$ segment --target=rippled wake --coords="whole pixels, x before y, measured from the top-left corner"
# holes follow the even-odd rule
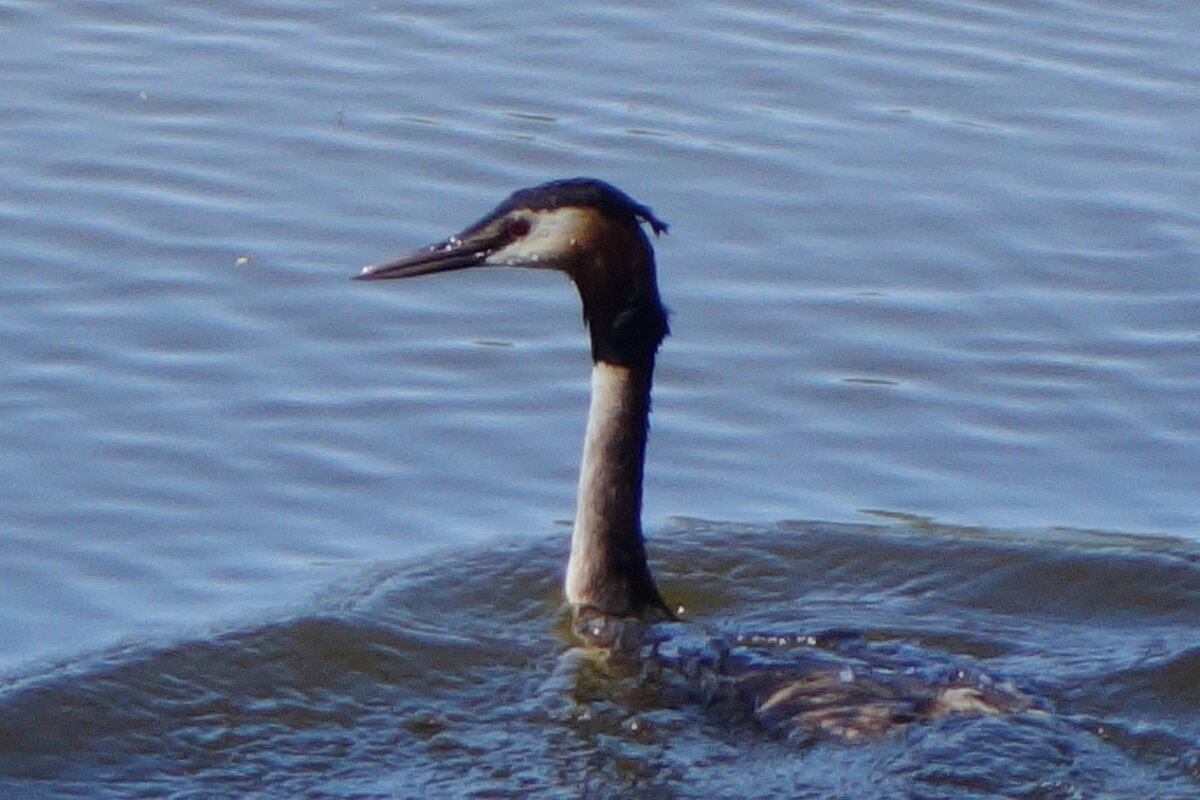
[[[689,608],[684,621],[654,628],[653,657],[615,665],[583,657],[571,646],[557,606],[559,543],[519,544],[419,568],[381,568],[327,592],[303,614],[174,644],[136,644],[7,680],[0,692],[0,785],[5,797],[319,797],[464,796],[483,791],[498,797],[635,796],[743,797],[746,770],[755,774],[756,796],[952,797],[1196,796],[1200,696],[1196,693],[1199,659],[1200,568],[1187,548],[1142,550],[1123,539],[1095,539],[1088,548],[996,534],[803,524],[759,528],[681,521],[652,540],[665,593]],[[1029,693],[1031,713],[961,714],[921,721],[851,744],[836,736],[796,736],[760,691],[754,713],[758,677],[800,666],[835,683],[892,675]]]

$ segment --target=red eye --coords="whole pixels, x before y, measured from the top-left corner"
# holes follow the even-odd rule
[[[530,223],[528,219],[518,218],[511,221],[507,227],[509,234],[516,238],[521,238],[528,234],[530,230]]]

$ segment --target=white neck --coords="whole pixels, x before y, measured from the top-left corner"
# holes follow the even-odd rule
[[[647,435],[652,366],[632,367],[596,362],[592,374],[592,393],[577,494],[577,505],[565,586],[566,598],[577,612],[584,609],[610,615],[641,615],[665,610],[647,566],[640,521],[643,467]]]

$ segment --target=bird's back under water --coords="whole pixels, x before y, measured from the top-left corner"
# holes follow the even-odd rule
[[[701,638],[681,623],[654,626],[641,620],[593,617],[576,625],[576,634],[589,656],[585,661],[615,681],[630,680],[651,684],[669,702],[682,696],[705,707],[711,716],[727,721],[743,719],[770,734],[804,742],[828,737],[854,742],[890,733],[912,723],[928,722],[954,715],[980,716],[1045,711],[1044,703],[1009,680],[996,677],[983,669],[896,643],[871,642],[867,636],[846,630],[807,635],[747,634]]]

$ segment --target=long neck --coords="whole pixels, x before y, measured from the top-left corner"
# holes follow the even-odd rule
[[[596,361],[592,373],[592,392],[577,494],[577,504],[565,588],[566,598],[575,611],[617,615],[658,616],[669,615],[655,585],[647,563],[640,522],[643,475],[654,356],[633,366]]]

